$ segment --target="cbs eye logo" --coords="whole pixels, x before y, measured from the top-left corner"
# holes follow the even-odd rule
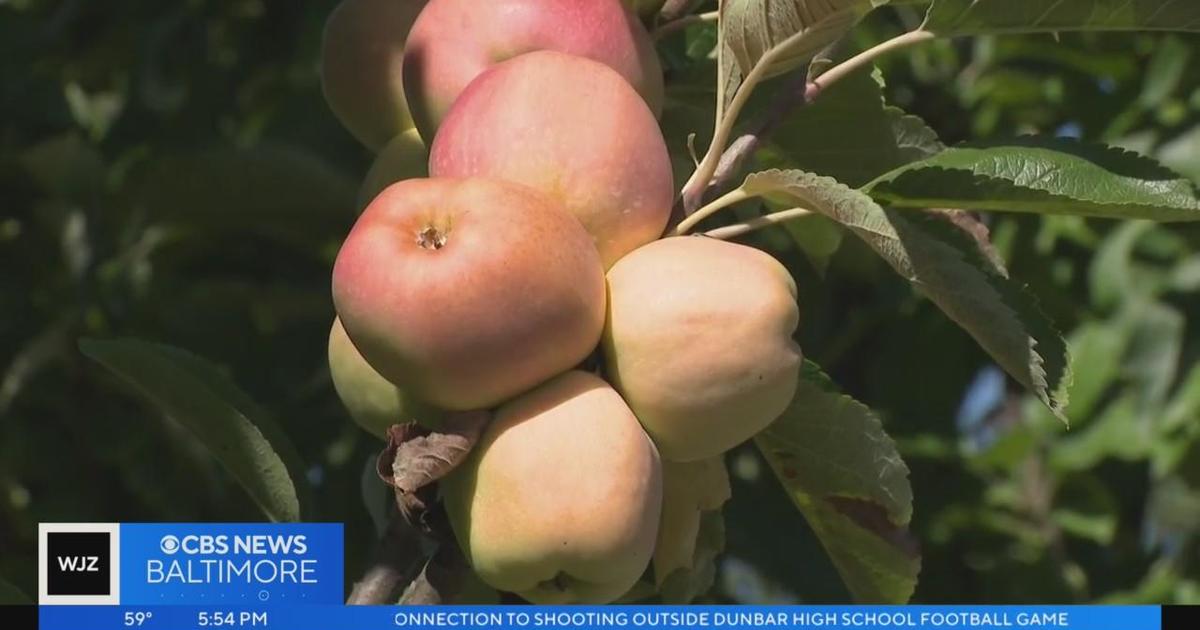
[[[116,604],[119,600],[118,560],[119,556],[119,526],[115,524],[78,524],[44,523],[39,525],[39,604]]]
[[[171,555],[177,553],[180,549],[180,541],[177,536],[167,535],[160,540],[160,549],[164,554]]]

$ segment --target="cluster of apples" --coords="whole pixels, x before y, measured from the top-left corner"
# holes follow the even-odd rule
[[[337,314],[328,348],[336,391],[358,422],[375,433],[414,415],[429,424],[446,412],[489,409],[493,416],[468,461],[443,480],[442,492],[457,540],[477,574],[488,584],[536,603],[607,603],[629,591],[654,560],[656,578],[690,563],[701,510],[718,508],[729,490],[720,455],[765,427],[787,408],[796,387],[802,355],[792,338],[798,322],[795,284],[782,264],[757,249],[704,237],[663,237],[675,195],[671,163],[657,120],[665,93],[653,42],[633,9],[646,2],[609,0],[345,0],[328,21],[323,52],[323,83],[330,106],[355,137],[382,154],[366,185],[371,198],[338,253],[332,277]],[[429,141],[428,176],[401,179],[426,157],[421,139]],[[598,355],[598,374],[580,368]]]

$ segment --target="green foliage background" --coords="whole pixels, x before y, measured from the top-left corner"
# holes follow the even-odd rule
[[[78,350],[78,338],[135,336],[184,348],[222,365],[294,442],[312,498],[309,519],[346,522],[348,581],[358,574],[376,529],[368,508],[381,500],[370,469],[379,444],[348,421],[332,390],[323,358],[332,309],[327,278],[339,242],[355,218],[355,190],[372,157],[339,127],[321,99],[316,69],[322,23],[333,2],[0,0],[0,601],[35,590],[38,521],[216,521],[261,519],[259,508],[186,428],[186,418],[162,416]],[[801,290],[803,348],[845,391],[877,410],[911,470],[914,504],[912,531],[923,552],[916,602],[1200,602],[1200,371],[1194,369],[1200,349],[1200,227],[1006,214],[985,219],[1013,277],[1028,285],[1060,329],[1069,332],[1076,360],[1069,430],[1015,384],[1003,380],[976,343],[856,240],[820,225],[794,241],[781,229],[754,237],[794,270]],[[883,60],[889,102],[925,119],[947,144],[1036,132],[1113,143],[1154,157],[1200,182],[1200,37],[1163,34],[1065,34],[938,41]],[[746,446],[728,456],[735,496],[725,512],[727,549],[711,597],[722,602],[845,601],[849,597],[831,563],[756,451]],[[711,133],[710,72],[695,56],[712,43],[712,30],[699,25],[662,42],[676,106],[667,108],[668,135],[681,166],[687,132]],[[873,14],[847,44],[861,48],[918,25],[920,12],[903,7]],[[836,149],[842,130],[816,127],[802,141]]]

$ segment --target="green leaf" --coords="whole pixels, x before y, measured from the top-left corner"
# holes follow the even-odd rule
[[[1167,141],[1158,149],[1156,156],[1164,165],[1195,181],[1200,183],[1200,125],[1196,125],[1190,129]]]
[[[824,275],[833,256],[839,250],[844,238],[845,230],[829,219],[821,215],[814,214],[783,223],[785,229],[818,273]]]
[[[1136,385],[1131,388],[1135,393],[1140,420],[1146,423],[1158,422],[1171,387],[1177,379],[1182,351],[1185,344],[1185,331],[1187,320],[1183,313],[1174,307],[1162,302],[1134,302],[1127,306],[1123,315],[1132,321],[1132,335],[1122,367],[1125,377]]]
[[[1064,139],[1027,137],[996,144],[963,145],[886,173],[863,188],[876,199],[896,207],[918,208],[949,207],[962,209],[1075,215],[1124,219],[1151,219],[1161,221],[1200,221],[1200,203],[1192,183],[1151,160],[1123,150]]]
[[[26,605],[32,603],[28,596],[14,585],[9,582],[0,576],[0,606],[5,605]]]
[[[935,132],[920,119],[884,103],[882,80],[878,72],[869,70],[856,73],[835,84],[812,103],[789,116],[770,137],[770,142],[759,153],[758,161],[764,168],[795,168],[833,177],[851,186],[859,186],[884,173],[908,163],[930,157],[944,149]]]
[[[924,28],[941,36],[976,35],[990,33],[1027,33],[1093,30],[1155,30],[1200,32],[1200,3],[1188,0],[936,0],[930,8]]]
[[[912,516],[912,493],[907,468],[878,418],[864,405],[841,393],[816,365],[806,361],[794,400],[784,414],[754,440],[790,497],[816,533],[856,601],[894,604],[907,603],[915,588],[920,565],[919,551],[907,528]]]
[[[758,79],[768,79],[802,67],[823,49],[837,41],[867,13],[876,7],[886,4],[887,0],[727,0],[720,7],[720,63],[719,80],[725,85],[723,106],[731,100],[738,86],[759,64],[765,64],[759,71]]]
[[[82,352],[115,373],[169,417],[186,427],[246,490],[268,518],[274,521],[298,521],[301,517],[300,484],[304,474],[292,443],[255,403],[212,364],[181,349],[134,339],[97,340],[86,339],[79,341]]]
[[[1010,279],[986,245],[983,234],[971,234],[945,213],[902,213],[884,210],[869,197],[834,180],[801,171],[772,170],[748,175],[740,190],[745,194],[788,199],[793,205],[819,212],[850,229],[977,341],[1006,371],[1028,388],[1065,422],[1066,386],[1071,380],[1066,343],[1023,286]]]
[[[1157,224],[1143,221],[1130,221],[1119,225],[1105,239],[1097,249],[1088,270],[1089,291],[1093,305],[1099,309],[1111,311],[1134,299],[1149,300],[1157,294],[1163,283],[1162,275],[1145,268],[1134,260],[1137,243]]]
[[[1111,545],[1117,532],[1120,506],[1107,485],[1094,476],[1079,475],[1058,480],[1051,512],[1049,516],[1065,533],[1075,537],[1092,541],[1099,545]]]
[[[758,63],[769,63],[764,78],[780,75],[808,63],[821,50],[836,41],[876,5],[887,3],[868,0],[727,0],[720,8],[721,27],[725,34],[724,40],[743,76],[748,75]]]
[[[1085,323],[1072,332],[1068,346],[1074,349],[1074,377],[1070,389],[1072,415],[1081,418],[1089,418],[1103,398],[1106,391],[1120,375],[1123,357],[1131,335],[1130,327],[1122,321]]]
[[[1176,91],[1189,66],[1192,49],[1191,45],[1183,43],[1178,36],[1167,36],[1156,47],[1154,55],[1145,71],[1145,82],[1141,93],[1138,98],[1139,104],[1148,109],[1161,107]]]
[[[1152,445],[1147,423],[1140,422],[1136,397],[1131,393],[1113,402],[1082,431],[1060,440],[1050,454],[1049,460],[1052,467],[1060,473],[1091,470],[1100,462],[1109,457],[1131,462],[1146,458]]]
[[[1195,365],[1185,376],[1167,405],[1161,421],[1161,427],[1164,432],[1174,431],[1189,425],[1196,417],[1200,417],[1200,365]]]

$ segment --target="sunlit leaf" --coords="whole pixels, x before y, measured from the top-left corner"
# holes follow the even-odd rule
[[[942,36],[974,35],[990,33],[1025,33],[1088,30],[1137,30],[1200,31],[1200,4],[1191,0],[935,0],[930,9],[925,28]]]
[[[1070,382],[1069,358],[1063,338],[1022,285],[1009,278],[977,238],[942,214],[886,211],[866,195],[827,178],[796,170],[772,170],[748,175],[740,190],[747,195],[766,196],[820,213],[849,228],[967,332],[1012,376],[1034,392],[1051,410],[1065,419],[1066,384]]]
[[[1027,137],[1005,142],[955,147],[884,174],[863,188],[876,199],[895,207],[922,208],[937,207],[1046,214],[1061,214],[1126,219],[1151,219],[1161,221],[1200,221],[1200,201],[1192,183],[1149,159],[1118,149],[1061,139]]]

